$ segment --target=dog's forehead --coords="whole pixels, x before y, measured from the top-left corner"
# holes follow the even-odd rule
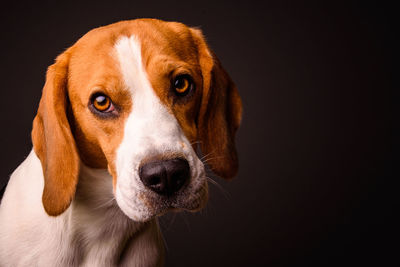
[[[121,77],[120,67],[115,47],[121,39],[133,37],[140,43],[142,64],[145,66],[150,66],[149,73],[156,66],[168,62],[183,62],[194,66],[198,65],[198,56],[196,46],[194,43],[190,28],[183,24],[175,22],[166,22],[154,19],[137,19],[139,20],[124,21],[95,29],[89,32],[76,42],[70,50],[71,54],[70,67],[70,84],[72,88],[79,88],[81,91],[83,83],[92,86],[98,84],[105,84],[120,81]]]
[[[190,28],[183,24],[175,22],[168,22],[152,19],[137,19],[139,20],[124,21],[95,29],[84,35],[74,46],[74,59],[78,60],[83,57],[90,56],[98,59],[110,56],[110,53],[115,45],[121,38],[134,36],[141,42],[142,57],[144,61],[149,60],[152,56],[159,55],[163,55],[182,60],[191,60],[196,59],[197,53],[191,33]]]

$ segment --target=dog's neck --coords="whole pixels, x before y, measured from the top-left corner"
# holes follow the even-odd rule
[[[81,265],[85,266],[85,263],[92,263],[97,262],[97,266],[105,266],[124,265],[125,262],[130,266],[155,265],[159,265],[162,260],[164,247],[162,238],[156,219],[143,223],[133,221],[124,214],[118,206],[114,198],[112,184],[112,177],[106,170],[96,169],[92,169],[82,164],[76,193],[71,205],[64,214],[65,238],[62,240],[67,240],[68,245],[65,247],[68,253],[61,253],[64,255],[69,255],[69,259],[64,259],[69,263]]]

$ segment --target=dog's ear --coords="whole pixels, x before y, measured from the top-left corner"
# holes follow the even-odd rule
[[[191,28],[193,39],[196,44],[199,56],[199,62],[202,70],[203,82],[203,89],[201,105],[198,120],[198,130],[200,145],[207,162],[214,173],[223,178],[228,179],[232,178],[236,175],[238,168],[238,161],[234,138],[241,121],[242,107],[241,99],[235,85],[215,55],[208,47],[200,30]]]
[[[46,212],[52,216],[56,216],[64,212],[69,206],[74,196],[78,179],[80,162],[76,146],[67,117],[68,99],[67,85],[68,79],[69,54],[67,50],[57,58],[55,63],[48,68],[46,79],[41,98],[37,114],[33,122],[32,139],[34,150],[41,161],[44,177],[44,188],[42,198],[43,205]]]

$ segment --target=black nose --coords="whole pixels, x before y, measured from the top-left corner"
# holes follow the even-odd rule
[[[185,183],[189,179],[190,175],[190,168],[188,163],[186,160],[179,158],[165,160],[155,161],[147,163],[141,166],[139,170],[139,174],[140,178],[144,185],[159,194],[164,195],[170,195],[178,191]]]

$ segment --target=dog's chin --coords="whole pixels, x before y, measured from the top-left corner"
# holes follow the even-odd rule
[[[200,189],[194,192],[183,192],[179,194],[171,196],[161,196],[151,192],[142,192],[138,194],[141,204],[136,206],[127,205],[124,199],[117,200],[118,205],[124,214],[136,222],[145,222],[161,216],[169,212],[180,212],[182,211],[197,212],[201,210],[206,206],[208,199],[208,187],[206,181],[200,188]]]

